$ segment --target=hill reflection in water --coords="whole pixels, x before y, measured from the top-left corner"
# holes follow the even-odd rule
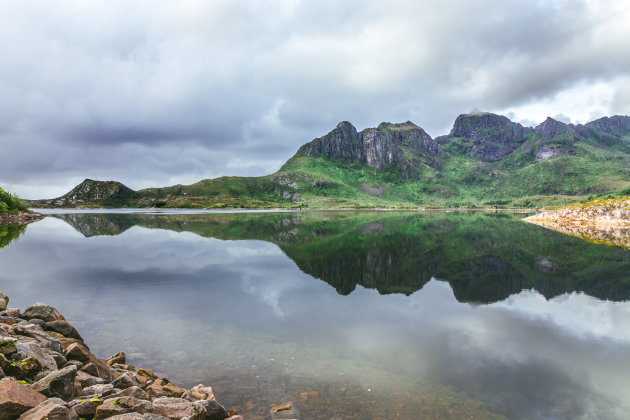
[[[593,244],[519,221],[522,215],[513,214],[427,212],[420,214],[405,212],[300,212],[294,213],[185,214],[60,214],[54,216],[67,222],[86,237],[101,235],[117,235],[134,226],[194,233],[203,237],[233,240],[261,240],[277,244],[298,266],[302,271],[331,285],[341,294],[350,294],[358,285],[378,290],[381,294],[397,293],[412,294],[434,277],[449,281],[458,300],[485,303],[499,301],[524,289],[534,289],[549,298],[568,292],[581,291],[600,299],[630,300],[630,252],[621,248]]]

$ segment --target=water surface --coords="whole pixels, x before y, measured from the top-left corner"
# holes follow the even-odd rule
[[[594,244],[521,222],[516,215],[479,213],[328,212],[193,214],[82,214],[71,212],[49,217],[20,231],[2,234],[0,289],[11,297],[11,306],[23,307],[40,300],[58,307],[82,334],[93,351],[102,358],[123,349],[132,363],[154,370],[186,387],[201,382],[212,385],[221,402],[240,411],[249,419],[268,418],[270,405],[291,402],[292,412],[279,413],[275,418],[440,418],[623,419],[630,408],[630,365],[630,251],[618,247]],[[6,238],[20,236],[9,244]]]

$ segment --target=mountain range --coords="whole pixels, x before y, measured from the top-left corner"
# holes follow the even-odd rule
[[[146,189],[135,191],[118,182],[86,180],[59,198],[29,201],[32,207],[93,207],[256,208],[355,208],[378,207],[400,208],[429,207],[536,207],[578,202],[603,197],[611,198],[630,195],[630,116],[604,117],[583,125],[568,124],[549,118],[535,128],[524,126],[498,114],[476,112],[458,116],[449,134],[433,138],[413,122],[385,123],[359,131],[349,122],[341,122],[330,132],[305,144],[274,174],[257,177],[224,177],[203,180],[194,184]]]

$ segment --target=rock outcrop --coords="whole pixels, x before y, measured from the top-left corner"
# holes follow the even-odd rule
[[[537,224],[546,228],[599,243],[622,246],[630,248],[630,198],[624,199],[596,200],[588,203],[564,207],[559,209],[543,211],[544,212],[523,219],[531,223]]]
[[[243,420],[232,410],[228,411],[216,401],[212,388],[201,383],[189,390],[178,386],[148,370],[125,364],[126,356],[122,351],[105,360],[98,358],[90,352],[78,333],[54,307],[40,303],[28,307],[23,313],[17,308],[6,308],[9,298],[0,291],[0,399],[0,420],[48,420],[109,419],[175,420],[185,418],[191,420]]]
[[[525,134],[533,132],[532,128],[527,128],[518,123],[514,123],[506,117],[495,114],[482,112],[463,114],[458,116],[450,133],[446,136],[441,136],[435,140],[444,145],[457,141],[459,152],[479,159],[484,162],[496,162],[510,154],[526,141]]]
[[[350,123],[345,121],[338,124],[336,128],[326,135],[302,146],[297,153],[309,156],[322,156],[332,159],[336,159],[348,163],[358,163],[381,170],[388,169],[398,170],[406,177],[412,177],[414,173],[414,166],[422,163],[432,166],[438,166],[440,162],[435,158],[443,153],[441,146],[436,142],[421,128],[410,122],[394,124],[385,122],[374,128],[368,128],[360,132]]]

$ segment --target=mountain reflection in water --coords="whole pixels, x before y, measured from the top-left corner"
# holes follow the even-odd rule
[[[293,403],[287,418],[329,419],[436,418],[624,419],[630,407],[630,366],[626,361],[630,352],[629,251],[622,248],[597,245],[519,221],[519,216],[457,213],[329,212],[309,213],[162,215],[122,214],[61,214],[29,226],[23,236],[0,251],[1,289],[11,297],[11,305],[24,307],[38,300],[57,306],[79,330],[99,357],[126,350],[130,363],[157,371],[181,385],[211,384],[222,402],[242,412],[247,419],[268,419],[270,404]]]
[[[258,239],[277,244],[305,273],[329,283],[341,294],[350,294],[357,285],[377,289],[381,294],[396,293],[412,294],[433,277],[448,280],[458,300],[485,303],[501,300],[524,289],[534,288],[548,298],[567,292],[580,291],[601,299],[630,300],[630,253],[622,248],[598,246],[521,222],[522,215],[479,213],[427,213],[421,214],[386,212],[309,212],[304,213],[276,213],[173,215],[120,214],[62,214],[54,216],[67,222],[86,237],[101,235],[117,235],[136,225],[142,227],[194,233],[203,237],[232,240]]]

